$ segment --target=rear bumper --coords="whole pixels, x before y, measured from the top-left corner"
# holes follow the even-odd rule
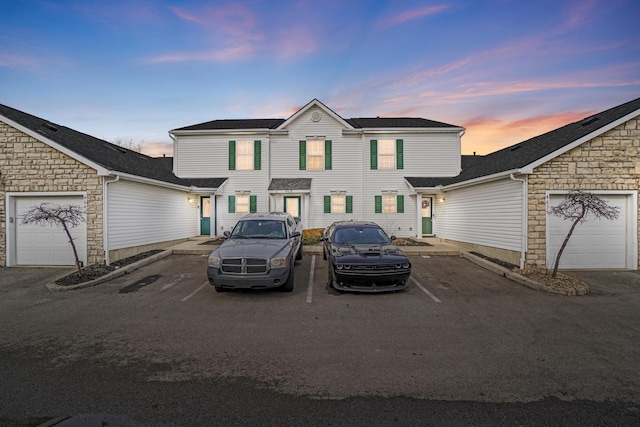
[[[229,289],[259,289],[276,288],[282,286],[288,278],[290,268],[276,269],[270,270],[268,274],[254,275],[244,275],[220,274],[219,270],[208,266],[207,273],[209,282],[211,285]]]

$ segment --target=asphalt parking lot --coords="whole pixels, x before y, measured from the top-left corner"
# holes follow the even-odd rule
[[[87,356],[115,365],[142,363],[149,381],[181,381],[215,377],[248,379],[280,392],[330,398],[365,395],[399,395],[451,400],[524,401],[550,396],[600,400],[609,399],[640,401],[640,374],[636,366],[640,356],[640,289],[637,272],[619,272],[617,282],[611,273],[590,284],[595,293],[586,297],[568,297],[531,290],[479,267],[460,257],[414,257],[410,289],[392,294],[343,294],[327,288],[326,263],[320,255],[305,257],[296,268],[295,291],[286,294],[275,290],[216,293],[206,279],[206,256],[173,255],[99,286],[54,294],[44,290],[45,269],[30,269],[29,279],[10,284],[9,275],[28,276],[14,268],[1,270],[0,322],[10,326],[0,331],[1,341],[17,348],[50,347],[56,364],[67,364]]]

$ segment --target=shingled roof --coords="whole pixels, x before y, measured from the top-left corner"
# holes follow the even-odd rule
[[[415,188],[427,188],[454,184],[501,173],[525,168],[557,152],[561,154],[562,149],[586,137],[590,139],[605,131],[619,120],[629,115],[640,115],[640,98],[636,99],[543,134],[487,155],[483,156],[462,156],[462,173],[453,178],[408,177],[404,178]]]
[[[189,187],[193,186],[205,188],[218,188],[227,178],[193,179],[182,179],[175,176],[172,172],[172,158],[154,158],[116,145],[108,142],[29,114],[4,105],[0,104],[0,120],[4,117],[45,138],[108,170],[168,183]]]

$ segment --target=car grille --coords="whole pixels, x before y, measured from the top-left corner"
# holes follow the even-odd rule
[[[361,270],[370,271],[382,271],[395,270],[395,268],[394,264],[352,264],[351,267],[352,270],[358,270],[363,271]]]
[[[265,274],[268,270],[268,260],[260,258],[230,258],[228,259],[222,259],[221,270],[223,273],[236,274]]]

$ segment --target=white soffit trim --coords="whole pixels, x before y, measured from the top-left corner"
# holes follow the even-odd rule
[[[223,135],[254,136],[268,138],[272,131],[270,129],[262,128],[257,128],[253,129],[214,129],[192,130],[175,130],[169,131],[169,136],[175,136],[200,135],[210,135],[214,134]]]
[[[457,133],[464,132],[466,128],[458,127],[436,128],[402,128],[396,127],[394,128],[365,128],[350,130],[343,130],[343,134],[418,134],[449,133]]]
[[[333,118],[339,122],[347,129],[355,129],[340,116],[332,110],[317,99],[313,99],[313,100],[299,110],[288,118],[280,125],[275,130],[281,130],[287,127],[290,123],[294,121],[303,114],[311,108],[315,106],[319,107],[326,113]]]
[[[177,184],[169,183],[148,178],[137,176],[125,173],[116,171],[109,171],[108,175],[115,176],[119,176],[123,179],[130,181],[142,183],[178,190],[189,192],[193,192],[194,186],[186,186]],[[209,188],[208,191],[214,191],[218,189],[213,188]]]
[[[25,127],[3,116],[0,116],[3,122],[16,129],[55,149],[95,170],[99,176],[104,176],[108,175],[108,169],[80,155],[74,151],[63,146],[47,138],[42,134]]]
[[[533,173],[533,169],[576,147],[577,147],[586,142],[601,135],[614,128],[640,115],[640,110],[637,110],[619,119],[604,126],[585,136],[570,143],[542,158],[525,166],[521,169],[523,173]]]
[[[480,177],[465,181],[444,186],[440,188],[445,191],[464,187],[492,181],[504,178],[508,178],[511,174],[516,175],[526,174],[527,173],[519,169],[514,169],[510,170]]]

